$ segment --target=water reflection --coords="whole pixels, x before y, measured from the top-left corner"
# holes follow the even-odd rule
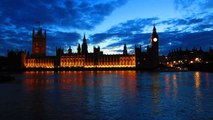
[[[170,79],[169,74],[165,74],[165,79],[164,77],[165,81],[165,89],[167,93],[169,92],[170,88]]]
[[[213,73],[191,72],[168,72],[156,73],[129,71],[61,71],[59,72],[26,72],[21,75],[19,75],[22,82],[15,87],[10,88],[10,90],[14,90],[16,94],[11,94],[15,96],[8,97],[11,93],[5,94],[0,94],[0,104],[4,110],[17,116],[21,119],[80,119],[144,119],[174,119],[178,118],[182,119],[213,118],[213,115],[208,113],[213,113],[213,89],[212,85]],[[17,108],[24,113],[26,113],[27,118],[16,113]],[[19,102],[15,102],[13,105],[9,104],[14,102],[15,97]],[[0,87],[1,91],[10,91],[8,90],[3,90],[3,87]],[[6,99],[8,98],[12,98],[14,99]]]
[[[196,101],[195,107],[196,105],[196,112],[198,112],[198,113],[203,111],[202,106],[201,108],[202,104],[201,106],[202,102],[201,103],[202,95],[202,94],[200,90],[200,86],[201,82],[200,83],[201,79],[200,81],[201,77],[200,72],[195,72],[194,74],[195,86],[196,90],[196,94],[195,101],[196,99],[195,103]]]
[[[26,91],[31,92],[29,91],[39,90],[50,89],[54,88],[52,86],[54,83],[54,79],[53,81],[50,77],[46,76],[49,75],[54,74],[54,72],[44,71],[46,72],[42,71],[41,72],[35,71],[37,72],[25,72],[24,75],[25,79],[22,82],[24,83]]]
[[[155,115],[159,114],[160,110],[160,99],[161,101],[160,92],[160,74],[158,73],[153,73],[151,74],[152,78],[151,76],[152,81],[153,85],[152,83],[153,98],[153,104],[152,102],[153,109],[152,107],[153,114],[157,114]]]
[[[173,80],[173,94],[174,98],[176,98],[178,90],[177,86],[178,88],[177,83],[177,75],[176,74],[178,73],[174,73],[172,79],[173,77],[172,82]]]
[[[199,89],[200,85],[200,72],[195,72],[194,78],[195,80],[195,85],[196,89]]]
[[[178,76],[178,77],[182,76],[177,73],[175,73],[169,74],[171,73],[168,73],[164,74],[164,79],[165,83],[164,81],[165,85],[165,90],[168,96],[169,95],[171,91],[172,93],[173,98],[177,98],[176,97],[178,93],[178,85],[177,81],[180,80],[176,77]]]
[[[156,103],[160,100],[159,93],[160,85],[159,84],[160,80],[159,82],[160,78],[159,80],[160,74],[158,73],[153,73],[151,78],[153,82],[152,88],[153,90],[153,99]]]
[[[85,86],[99,86],[120,85],[118,86],[122,88],[120,89],[127,89],[131,91],[135,91],[136,83],[136,72],[134,71],[83,71],[63,71],[61,72],[25,72],[24,75],[26,77],[23,82],[26,86],[35,85],[50,85],[56,83],[60,84],[62,87],[63,85],[78,86],[82,87]],[[117,81],[119,83],[117,84],[112,84]]]
[[[205,73],[206,86],[209,87],[210,86],[209,77],[209,73]]]

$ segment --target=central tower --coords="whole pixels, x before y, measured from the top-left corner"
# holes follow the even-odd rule
[[[84,35],[82,47],[82,54],[87,54],[88,52],[87,47],[88,49],[86,39],[85,33]]]
[[[46,29],[43,34],[42,28],[38,27],[40,28],[38,30],[36,34],[34,29],[33,27],[32,40],[32,55],[38,57],[42,57],[46,56]]]

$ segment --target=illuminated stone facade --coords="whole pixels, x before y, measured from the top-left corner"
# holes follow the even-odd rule
[[[76,67],[93,68],[134,68],[135,66],[135,55],[101,55],[97,57],[94,57],[94,54],[90,54],[86,55],[72,55],[70,56],[64,55],[60,57],[60,67],[68,67],[68,68],[72,67]]]
[[[48,57],[50,56],[46,57],[28,57],[30,56],[26,57],[25,64],[24,64],[26,68],[54,68],[55,62],[55,57]]]
[[[63,49],[59,48],[58,50],[57,48],[57,55],[56,55],[58,59],[58,67],[63,68],[73,68],[77,67],[90,68],[135,68],[135,56],[133,53],[132,55],[124,54],[106,55],[101,51],[99,47],[97,48],[94,47],[94,53],[69,53],[65,54]]]

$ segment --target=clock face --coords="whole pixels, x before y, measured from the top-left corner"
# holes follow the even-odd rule
[[[157,38],[153,38],[153,41],[156,42],[159,40]]]

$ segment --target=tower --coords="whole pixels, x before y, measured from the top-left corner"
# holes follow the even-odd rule
[[[46,56],[46,29],[43,33],[42,28],[39,28],[36,34],[34,29],[33,27],[32,40],[32,55],[38,57],[42,57]]]
[[[123,55],[127,55],[127,48],[125,43],[124,46]]]
[[[68,54],[71,55],[72,53],[71,45],[68,50]]]
[[[56,48],[56,57],[55,66],[56,68],[60,66],[61,64],[61,60],[60,59],[62,58],[60,57],[64,55],[64,50],[60,48]]]
[[[88,53],[87,46],[86,37],[84,33],[84,35],[82,47],[82,54],[87,54]]]
[[[158,66],[159,62],[159,39],[156,29],[155,25],[154,25],[152,34],[150,39],[151,45],[151,52],[150,50],[151,54],[150,52],[151,58],[151,62],[153,66],[151,67],[156,68]]]
[[[136,67],[137,69],[141,69],[142,61],[142,57],[141,44],[139,48],[136,44],[135,46],[135,59]]]
[[[80,44],[78,44],[77,51],[78,55],[79,54],[81,53],[81,49]]]

